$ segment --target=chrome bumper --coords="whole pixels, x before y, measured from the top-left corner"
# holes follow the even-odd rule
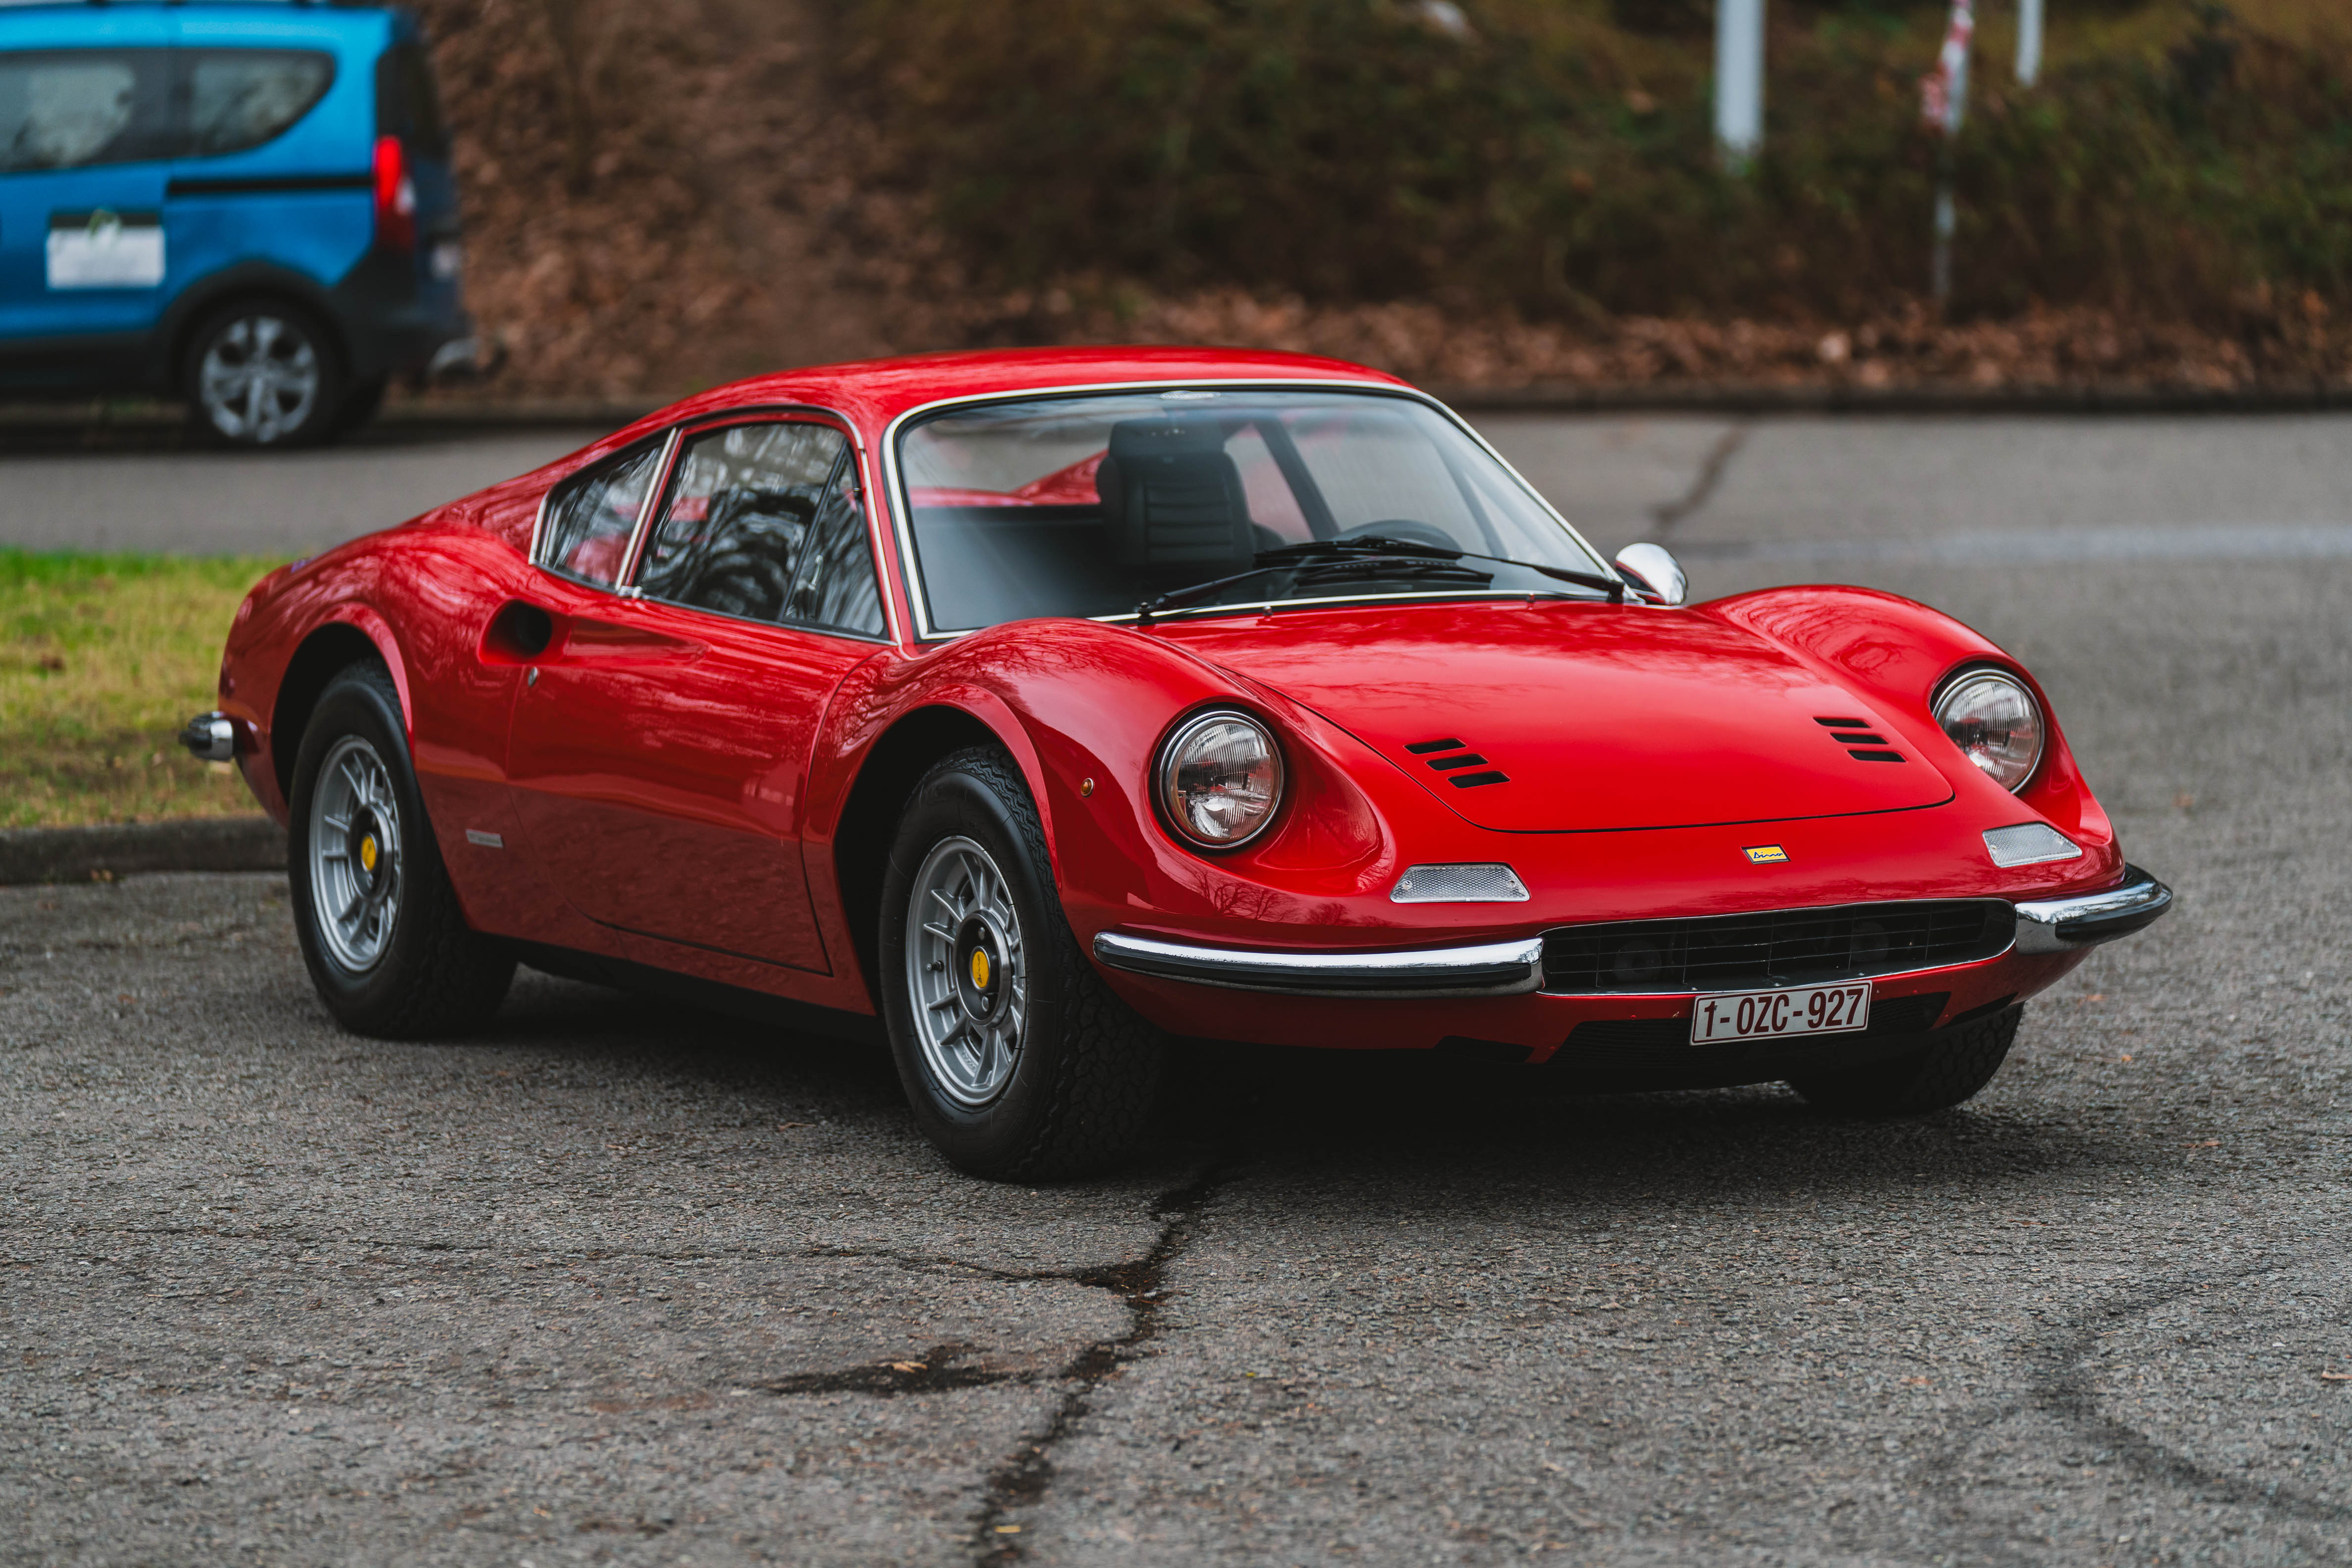
[[[2139,868],[2126,865],[2123,882],[2112,889],[2063,899],[2021,902],[2016,905],[2018,922],[2014,951],[2028,953],[2065,952],[2092,946],[2137,931],[2161,917],[2172,906],[2172,891]]]
[[[208,762],[230,762],[236,757],[236,731],[233,722],[215,710],[194,716],[188,721],[179,737],[180,742],[197,759]]]
[[[1397,951],[1323,953],[1215,948],[1105,931],[1094,938],[1093,953],[1102,963],[1131,973],[1222,987],[1306,996],[1381,999],[1515,995],[1536,992],[1542,983],[1544,942],[1540,936],[1470,947]],[[2045,953],[2080,950],[2129,934],[2152,923],[2170,908],[2170,889],[2137,867],[2126,867],[2124,882],[2113,889],[2063,899],[2019,902],[2013,952]]]
[[[1473,947],[1394,952],[1308,953],[1212,948],[1105,931],[1094,938],[1093,953],[1105,964],[1132,973],[1229,988],[1299,995],[1382,999],[1510,995],[1535,992],[1541,980],[1543,942],[1538,936]]]

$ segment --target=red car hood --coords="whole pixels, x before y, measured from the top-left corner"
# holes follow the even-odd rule
[[[1774,821],[1917,808],[1949,801],[1953,789],[1863,701],[1758,637],[1694,612],[1517,602],[1277,614],[1249,623],[1167,628],[1192,651],[1318,711],[1385,755],[1474,825],[1504,831],[1600,831]],[[1826,720],[1858,720],[1887,743],[1850,745],[1837,741]],[[1467,750],[1485,763],[1438,769]],[[1899,760],[1864,760],[1855,751],[1892,753]],[[1499,773],[1503,782],[1455,784]]]

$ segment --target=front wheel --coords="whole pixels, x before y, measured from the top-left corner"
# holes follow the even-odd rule
[[[1790,1087],[1814,1106],[1832,1114],[1859,1117],[1915,1116],[1958,1105],[1986,1088],[2002,1064],[2014,1038],[2024,1009],[2021,1005],[1965,1024],[1937,1031],[1923,1049],[1892,1060],[1847,1070],[1790,1079]]]
[[[289,891],[300,948],[319,996],[343,1027],[383,1037],[423,1037],[461,1030],[495,1014],[511,981],[516,959],[503,946],[467,927],[424,810],[408,754],[397,692],[384,669],[356,664],[329,680],[302,734],[295,765],[289,828]]]
[[[1081,953],[1056,897],[1038,814],[1014,763],[1000,751],[973,747],[940,760],[915,788],[900,824],[885,875],[877,971],[884,1016],[900,1078],[919,1127],[953,1164],[971,1174],[1015,1181],[1067,1177],[1098,1170],[1126,1156],[1139,1138],[1156,1102],[1165,1055],[1161,1034],[1109,991]]]

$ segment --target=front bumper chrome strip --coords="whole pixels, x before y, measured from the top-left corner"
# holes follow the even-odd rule
[[[1094,956],[1109,966],[1137,973],[1236,989],[1309,996],[1385,999],[1511,995],[1535,992],[1541,981],[1543,943],[1538,936],[1475,947],[1358,952],[1306,952],[1220,949],[1104,931],[1094,938]]]
[[[2174,899],[2169,889],[2137,867],[2126,865],[2123,883],[2102,892],[2053,900],[2027,901],[2017,903],[2018,927],[2014,951],[2030,953],[2074,951],[2110,941],[2144,929],[2168,911]]]
[[[1305,996],[1384,999],[1515,995],[1538,991],[1543,978],[1543,940],[1540,936],[1469,947],[1381,952],[1313,952],[1214,948],[1104,931],[1094,938],[1093,953],[1102,963],[1131,973],[1228,988]],[[2018,903],[2014,952],[2037,953],[2067,952],[2103,943],[2143,929],[2165,914],[2173,901],[2170,889],[2137,867],[2126,867],[2123,883],[2104,892]],[[1628,994],[1608,993],[1612,1001]]]

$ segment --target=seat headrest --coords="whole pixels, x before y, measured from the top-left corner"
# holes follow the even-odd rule
[[[1192,579],[1246,571],[1255,559],[1255,538],[1237,467],[1223,449],[1225,435],[1215,422],[1155,418],[1120,422],[1111,427],[1107,454],[1095,477],[1114,560],[1122,565],[1148,568]]]

